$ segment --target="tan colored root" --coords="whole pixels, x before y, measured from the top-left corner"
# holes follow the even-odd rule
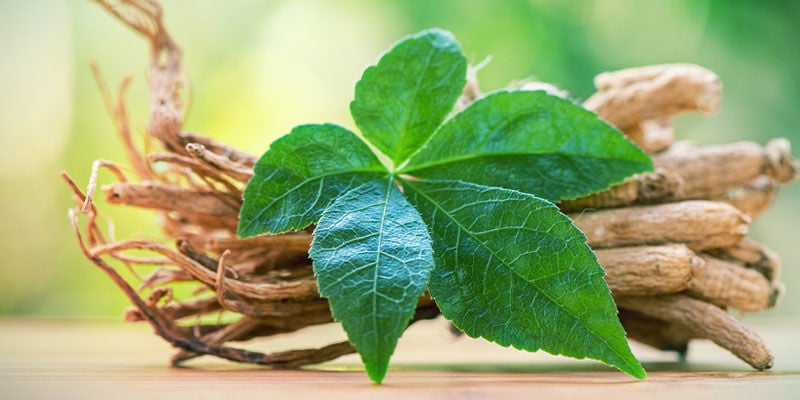
[[[173,212],[168,216],[180,225],[187,225],[202,226],[210,230],[224,229],[235,230],[238,223],[238,210],[241,199],[222,192],[193,190],[170,184],[163,184],[151,182],[136,183],[119,183],[103,186],[106,201],[111,204],[121,204],[138,207]]]
[[[562,211],[569,212],[587,209],[622,207],[634,204],[651,204],[671,201],[683,197],[682,180],[678,175],[662,170],[656,170],[655,172],[636,175],[613,187],[608,190],[577,199],[564,201],[558,204]]]
[[[152,289],[162,285],[177,282],[186,282],[193,281],[194,277],[187,272],[181,269],[161,267],[144,277],[138,288],[139,291],[148,288]]]
[[[206,334],[200,339],[204,342],[213,344],[225,342],[249,340],[256,337],[270,336],[276,334],[293,332],[304,326],[290,325],[275,326],[270,324],[269,320],[261,320],[243,316],[239,321],[226,326],[222,329]],[[303,351],[308,353],[308,357],[295,359],[278,367],[282,368],[296,368],[304,365],[315,364],[334,359],[346,354],[357,352],[348,342],[342,342],[335,345],[336,351],[321,350],[326,348]],[[439,315],[439,311],[432,303],[420,302],[416,312],[409,325],[413,324],[421,320],[432,319]],[[172,365],[177,365],[203,354],[195,353],[187,350],[182,350],[172,357]],[[333,322],[329,312],[327,312],[327,319],[317,323]],[[296,349],[291,352],[298,352]]]
[[[160,307],[158,311],[166,320],[176,321],[187,317],[210,314],[220,310],[221,306],[214,297],[207,297],[205,298],[199,298],[183,302],[173,302]],[[128,322],[146,321],[146,318],[138,308],[127,308],[124,313],[124,319]]]
[[[477,73],[482,65],[474,66],[469,65],[467,69],[466,84],[462,93],[458,99],[455,106],[455,110],[459,111],[466,108],[475,101],[482,97],[483,95],[480,89],[477,77]]]
[[[798,162],[792,158],[788,142],[783,139],[773,139],[764,148],[752,142],[741,142],[724,145],[699,147],[685,142],[678,143],[666,151],[654,156],[656,172],[637,175],[605,191],[574,200],[565,201],[559,204],[562,210],[569,212],[587,209],[599,209],[697,199],[710,199],[728,202],[754,218],[770,206],[781,184],[792,182],[798,169]]]
[[[247,336],[260,327],[260,322],[256,319],[245,316],[238,320],[221,328],[202,335],[198,339],[206,343],[214,345],[219,345],[226,342],[235,341],[240,338]],[[193,358],[200,356],[202,354],[181,350],[171,358],[172,365],[178,365]]]
[[[770,282],[776,282],[780,280],[780,268],[781,264],[780,257],[771,249],[754,241],[748,239],[744,239],[733,246],[706,251],[711,255],[720,259],[734,262],[746,267],[754,270],[760,273]]]
[[[772,205],[777,195],[780,185],[772,178],[763,175],[756,178],[744,187],[735,190],[729,193],[725,196],[719,199],[735,207],[753,219],[757,218]]]
[[[324,299],[318,298],[307,300],[280,300],[247,298],[242,296],[237,295],[232,292],[228,292],[228,288],[223,285],[218,285],[216,291],[218,300],[222,305],[224,309],[248,316],[260,318],[311,318],[312,315],[326,315],[330,313],[329,305]],[[230,282],[230,280],[224,280],[220,282]]]
[[[774,358],[761,337],[734,318],[718,307],[682,294],[647,297],[641,297],[615,296],[615,301],[620,308],[631,310],[646,316],[664,321],[683,325],[699,337],[705,337],[729,351],[758,370],[764,370],[772,367]]]
[[[603,119],[623,130],[627,130],[645,121],[664,119],[686,111],[695,111],[707,114],[714,114],[721,104],[721,83],[716,74],[700,66],[689,64],[664,64],[603,73],[595,77],[595,85],[599,91],[584,102],[584,107],[595,112]]]
[[[214,152],[208,151],[204,145],[197,143],[191,143],[186,145],[186,150],[194,157],[201,160],[225,173],[225,174],[234,178],[242,182],[246,182],[253,176],[253,169],[247,167],[238,165],[237,163],[224,156],[215,154]]]
[[[116,101],[114,100],[97,64],[93,61],[90,65],[94,79],[102,97],[104,103],[111,118],[114,123],[127,158],[137,175],[143,179],[153,179],[154,173],[149,163],[145,162],[144,158],[133,143],[130,128],[130,124],[126,105],[124,100],[132,79],[131,77],[126,77],[122,82],[119,87]]]
[[[650,153],[654,153],[663,151],[669,148],[675,142],[675,134],[673,125],[671,119],[660,119],[658,120],[647,120],[631,127],[624,131],[629,140],[636,144],[644,151]]]
[[[110,161],[104,160],[97,160],[93,163],[84,201],[81,207],[81,212],[87,212],[91,209],[91,205],[93,202],[93,197],[96,191],[97,185],[97,180],[100,168],[105,168],[111,171],[116,176],[119,181],[123,183],[127,181],[127,179],[118,165]]]
[[[718,259],[707,255],[702,255],[703,262],[692,265],[691,279],[688,283],[687,293],[692,296],[720,306],[729,306],[742,311],[761,311],[775,305],[781,293],[782,288],[771,284],[767,279],[755,270],[745,268],[735,263]]]
[[[262,282],[254,284],[224,277],[225,288],[234,294],[248,299],[266,301],[285,301],[291,299],[301,300],[318,298],[316,280],[312,277],[309,279],[270,283]],[[192,259],[160,243],[143,240],[127,240],[93,247],[90,251],[93,257],[98,257],[106,254],[133,249],[153,251],[168,258],[177,265],[191,274],[199,281],[214,288],[217,284],[217,275],[215,271],[211,270]]]
[[[239,185],[229,180],[226,176],[225,171],[220,171],[212,166],[203,161],[192,158],[171,153],[150,154],[148,158],[151,162],[156,163],[162,162],[189,169],[185,174],[191,173],[211,181],[219,183],[224,192],[228,193],[235,198],[241,198],[242,190]],[[209,188],[215,188],[213,185]]]
[[[256,157],[247,153],[238,150],[226,144],[196,133],[187,131],[183,131],[178,134],[179,141],[184,148],[191,144],[197,144],[202,145],[205,149],[219,156],[224,157],[238,169],[252,169],[257,159]],[[242,183],[247,183],[245,179]]]
[[[748,231],[750,219],[745,215],[728,204],[718,202],[696,200],[650,206],[631,207],[583,213],[572,217],[577,227],[587,235],[587,244],[596,249],[604,248],[648,244],[682,243],[694,250],[699,250],[728,247],[740,241]]]
[[[291,282],[296,282],[314,280],[310,261],[306,250],[294,250],[287,248],[274,247],[240,248],[233,252],[227,249],[221,252],[225,255],[226,272],[240,280],[246,280],[253,284],[280,282],[284,281]],[[215,259],[203,251],[198,250],[187,240],[177,240],[177,247],[180,252],[203,266],[210,271],[214,271],[218,274],[218,266],[223,258]],[[211,251],[207,247],[205,251]]]
[[[595,250],[600,263],[606,271],[606,280],[612,292],[618,295],[651,295],[675,293],[686,289],[695,265],[703,262],[693,251],[683,245],[675,244],[660,246],[642,246]]]
[[[212,345],[181,334],[186,332],[177,327],[174,322],[164,317],[153,304],[149,304],[137,295],[134,289],[117,273],[115,269],[98,256],[93,254],[86,245],[80,230],[76,213],[70,209],[70,218],[80,247],[86,257],[106,274],[122,291],[138,311],[140,316],[152,326],[158,335],[174,346],[195,353],[208,354],[232,361],[272,366],[281,368],[298,366],[325,361],[354,352],[352,346],[345,342],[319,349],[305,350],[294,350],[280,353],[266,354],[222,346]]]
[[[742,311],[760,311],[774,306],[782,292],[782,285],[771,283],[758,272],[735,263],[714,258],[707,255],[698,256],[684,245],[671,244],[662,246],[643,246],[600,249],[595,251],[600,263],[606,271],[606,280],[614,295],[647,296],[675,293],[685,291],[692,296],[722,306],[729,306]]]
[[[656,166],[679,175],[683,181],[683,199],[708,199],[723,197],[730,191],[748,184],[760,175],[764,175],[774,179],[779,183],[787,183],[795,179],[798,163],[792,158],[788,142],[784,139],[774,139],[763,148],[756,143],[744,141],[730,144],[700,147],[685,143],[678,143],[667,151],[653,156],[653,160]]]
[[[730,203],[753,217],[760,215],[771,203],[779,189],[778,178],[788,182],[795,176],[795,163],[782,140],[774,140],[764,149],[754,143],[743,142],[720,146],[696,147],[685,144],[678,145],[666,153],[656,156],[656,163],[661,168],[654,174],[642,174],[606,191],[575,200],[562,202],[560,206],[566,211],[574,211],[586,208],[604,208],[699,198],[715,198]],[[724,169],[730,173],[716,172]],[[758,175],[766,172],[770,175]]]
[[[150,117],[147,130],[149,134],[161,141],[166,149],[181,154],[186,154],[179,142],[177,136],[183,121],[181,111],[180,90],[182,84],[180,78],[181,52],[164,27],[162,18],[163,14],[161,7],[153,0],[122,0],[116,1],[94,0],[122,22],[149,39],[151,46],[151,62],[149,72],[150,104]]]
[[[200,192],[176,186],[147,182],[139,184],[129,183],[118,183],[106,186],[103,190],[107,201],[112,204],[122,204],[144,208],[158,209],[168,211],[176,211],[184,213],[190,213],[214,218],[238,220],[238,209],[222,198],[227,196],[218,192]],[[241,202],[239,198],[234,201]]]
[[[661,350],[677,352],[683,358],[687,354],[689,341],[697,336],[688,329],[682,325],[676,323],[668,322],[646,316],[630,310],[619,309],[619,318],[626,332],[628,338]]]
[[[280,235],[264,235],[244,239],[234,238],[213,237],[201,238],[203,243],[203,247],[210,251],[221,251],[225,249],[236,250],[251,248],[262,248],[266,249],[275,248],[290,250],[308,252],[313,236],[305,233],[289,233]]]
[[[765,155],[767,160],[766,171],[766,175],[771,177],[783,184],[791,183],[796,179],[798,171],[800,171],[800,161],[794,159],[791,153],[791,144],[787,138],[776,138],[769,141],[765,147]]]

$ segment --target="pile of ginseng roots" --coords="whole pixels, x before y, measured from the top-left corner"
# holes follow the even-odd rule
[[[62,175],[76,195],[77,207],[69,212],[82,252],[122,290],[133,306],[124,313],[126,321],[147,321],[159,335],[180,350],[171,358],[174,365],[201,355],[212,355],[234,361],[288,368],[323,362],[356,351],[347,341],[321,347],[266,354],[229,346],[229,342],[240,342],[333,322],[327,302],[320,298],[308,253],[314,226],[303,231],[241,239],[235,235],[243,188],[251,176],[255,157],[204,136],[181,129],[180,76],[181,53],[162,25],[160,7],[148,0],[134,0],[121,9],[100,1],[110,12],[151,40],[152,55],[149,80],[151,110],[146,141],[160,143],[164,152],[144,153],[133,143],[124,98],[130,80],[124,80],[115,99],[95,67],[95,75],[131,165],[124,169],[112,161],[96,160],[85,193],[66,172]],[[600,74],[594,79],[598,92],[583,103],[654,157],[655,172],[638,175],[604,192],[559,204],[583,232],[600,260],[629,338],[654,347],[684,354],[691,339],[709,339],[757,369],[771,368],[774,358],[764,341],[729,311],[756,312],[775,306],[783,290],[778,256],[768,248],[747,238],[749,224],[772,203],[781,185],[792,181],[798,168],[786,139],[775,139],[763,146],[750,142],[705,146],[675,141],[671,118],[687,110],[713,114],[720,105],[721,85],[716,74],[695,65],[676,64],[650,66]],[[116,239],[101,227],[94,199],[100,169],[111,170],[117,181],[99,188],[108,203],[153,210],[163,230],[164,240]],[[412,322],[435,317],[440,313],[429,297],[422,296]],[[458,106],[463,107],[481,96],[473,73]],[[547,90],[558,96],[564,94],[549,85],[535,82],[520,85],[519,90]],[[189,295],[177,296],[173,285],[195,285]]]

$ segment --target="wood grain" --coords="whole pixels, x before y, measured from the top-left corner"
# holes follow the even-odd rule
[[[114,322],[96,322],[11,320],[0,323],[0,399],[72,398],[79,399],[300,399],[344,398],[353,399],[433,399],[536,398],[647,399],[701,398],[705,400],[737,398],[792,398],[800,384],[800,347],[796,343],[793,322],[761,324],[757,328],[777,351],[776,367],[770,372],[756,372],[717,347],[703,342],[691,342],[687,363],[678,362],[673,355],[634,345],[634,351],[649,371],[648,380],[638,381],[595,362],[571,360],[540,353],[533,354],[499,347],[481,340],[450,336],[443,320],[421,322],[410,329],[401,341],[384,386],[370,384],[353,355],[313,370],[289,371],[263,369],[203,358],[190,364],[192,368],[178,369],[168,368],[169,349],[142,325],[125,325]],[[266,348],[295,345],[297,340],[339,340],[342,333],[336,326],[325,326],[263,343]]]

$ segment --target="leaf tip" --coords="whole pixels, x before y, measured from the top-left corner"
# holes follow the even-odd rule
[[[647,374],[645,370],[638,361],[633,364],[630,364],[622,371],[640,380],[644,380],[647,378]]]
[[[246,220],[242,214],[242,212],[240,212],[239,220],[237,224],[237,236],[242,239],[254,236],[257,234],[251,227],[252,224],[245,222]]]
[[[621,357],[622,359],[612,364],[608,364],[616,368],[620,371],[633,377],[640,380],[645,380],[647,377],[647,372],[638,360],[632,353],[629,347],[627,353]]]
[[[387,373],[388,369],[388,358],[385,362],[380,361],[376,363],[365,363],[366,369],[367,374],[370,380],[376,384],[380,385],[384,379]]]
[[[253,217],[251,209],[251,204],[245,201],[239,213],[236,231],[238,238],[244,239],[266,233],[270,230]]]
[[[411,37],[414,37],[412,38],[430,37],[433,39],[443,40],[449,42],[456,42],[455,36],[450,32],[444,29],[437,27],[432,27],[419,32]]]

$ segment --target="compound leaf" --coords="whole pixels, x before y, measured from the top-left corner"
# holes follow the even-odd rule
[[[342,323],[351,342],[359,352],[371,379],[379,383],[385,376],[390,358],[400,337],[414,314],[418,298],[423,293],[433,267],[433,260],[430,236],[419,214],[402,195],[392,179],[370,182],[347,192],[329,206],[318,222],[310,252],[321,295],[329,300],[334,318]]]
[[[568,101],[541,91],[497,92],[477,101],[445,123],[422,149],[411,158],[402,173],[428,179],[460,180],[479,184],[509,188],[541,197],[554,202],[578,197],[607,188],[636,173],[652,170],[650,158],[615,129],[599,119],[596,115]]]
[[[497,92],[477,101],[467,109],[446,120],[465,84],[466,60],[451,33],[433,29],[402,39],[361,76],[350,107],[355,123],[368,141],[391,161],[391,168],[384,167],[369,147],[353,133],[336,125],[302,125],[275,142],[256,164],[253,177],[245,189],[238,233],[242,236],[285,232],[317,223],[310,253],[321,296],[328,298],[334,318],[341,321],[373,381],[383,380],[396,344],[414,314],[419,297],[427,287],[443,314],[471,337],[481,336],[505,346],[599,360],[641,379],[646,373],[631,353],[602,271],[583,234],[551,202],[569,199],[602,190],[634,174],[653,169],[649,157],[594,114],[569,101],[538,92]],[[404,191],[397,187],[397,175]]]
[[[638,378],[644,378],[645,372],[630,351],[612,297],[604,279],[604,272],[585,240],[585,236],[552,203],[534,196],[516,191],[455,181],[403,181],[405,192],[427,223],[431,233],[436,263],[428,288],[444,316],[473,338],[479,336],[503,345],[533,351],[539,349],[576,358],[590,358],[602,361]]]
[[[288,134],[276,140],[254,166],[254,174],[244,191],[244,202],[240,212],[238,234],[243,237],[266,233],[280,233],[303,228],[315,222],[329,203],[343,193],[366,182],[375,180],[389,173],[365,143],[349,130],[333,124],[297,126]]]

